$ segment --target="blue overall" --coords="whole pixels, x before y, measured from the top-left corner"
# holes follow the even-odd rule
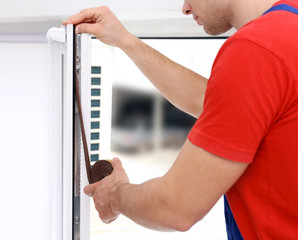
[[[226,228],[228,240],[243,240],[243,238],[240,232],[236,222],[233,216],[231,209],[227,200],[226,196],[224,196],[224,208],[225,214]],[[298,14],[298,9],[286,4],[282,4],[274,6],[264,13],[263,14],[263,15],[273,11],[277,11],[281,10],[290,12],[296,14]]]

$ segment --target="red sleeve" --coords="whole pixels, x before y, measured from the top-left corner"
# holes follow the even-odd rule
[[[286,72],[280,60],[271,52],[265,48],[242,37],[231,37],[224,45],[220,51],[214,63],[206,91],[203,112],[191,131],[187,138],[194,144],[214,154],[230,160],[251,163],[262,140],[271,126],[277,118],[279,106],[282,100],[281,93],[284,87],[282,81],[285,77]]]

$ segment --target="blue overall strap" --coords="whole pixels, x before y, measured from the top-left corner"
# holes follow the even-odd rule
[[[229,240],[243,240],[243,238],[238,227],[228,202],[226,195],[224,195],[224,210],[226,226],[227,238]]]
[[[291,12],[297,14],[298,14],[298,9],[289,5],[285,4],[279,4],[281,5],[276,5],[272,7],[264,13],[262,15],[266,14],[273,11],[277,11],[281,10]]]

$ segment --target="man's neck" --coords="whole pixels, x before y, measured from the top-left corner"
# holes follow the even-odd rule
[[[231,22],[232,26],[238,29],[240,28],[249,22],[259,17],[274,4],[279,1],[277,0],[239,0],[237,1],[233,1],[232,6],[232,18]]]

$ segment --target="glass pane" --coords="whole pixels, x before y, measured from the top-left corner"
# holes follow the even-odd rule
[[[91,122],[91,129],[99,129],[100,123],[101,122]]]
[[[91,89],[91,96],[100,96],[100,89]]]
[[[91,100],[91,107],[100,107],[100,100]]]
[[[91,78],[91,85],[100,85],[101,83],[101,78]]]
[[[99,66],[92,66],[91,69],[91,73],[94,74],[101,74],[101,67]]]

